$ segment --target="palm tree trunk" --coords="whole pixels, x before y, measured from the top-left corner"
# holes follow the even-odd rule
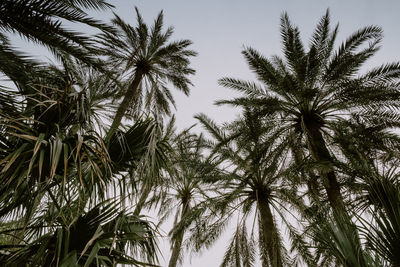
[[[259,195],[257,200],[258,204],[258,208],[260,217],[260,226],[261,230],[260,243],[261,247],[260,248],[262,257],[262,261],[263,267],[267,267],[270,266],[275,267],[279,267],[283,266],[281,253],[277,230],[269,204],[267,196],[263,195]]]
[[[124,98],[120,104],[118,108],[111,126],[107,134],[106,140],[108,140],[118,128],[126,112],[129,108],[135,98],[135,95],[139,94],[138,93],[138,89],[143,76],[142,72],[138,69],[137,69],[133,80],[132,83],[130,83]]]
[[[319,171],[320,176],[323,180],[323,184],[327,193],[328,200],[332,209],[334,217],[337,223],[344,222],[350,225],[352,224],[350,217],[347,213],[343,198],[340,191],[340,186],[337,180],[337,178],[332,166],[333,162],[333,159],[328,150],[324,139],[318,127],[312,126],[307,128],[307,139],[309,150],[314,160],[319,163],[325,164],[327,165],[326,170]]]
[[[325,141],[319,128],[314,126],[307,129],[307,140],[310,152],[314,160],[327,165],[327,169],[319,172],[320,175],[323,180],[323,184],[327,193],[329,203],[332,209],[334,218],[338,227],[345,233],[347,238],[358,247],[358,249],[362,254],[362,248],[357,229],[347,211],[345,203],[340,191],[340,186],[333,168],[333,159],[328,150]],[[358,257],[362,266],[366,265],[362,257]]]
[[[173,240],[173,245],[172,252],[168,267],[176,267],[179,257],[183,240],[184,235],[184,231],[182,229],[177,235],[174,241]],[[189,210],[189,206],[188,201],[181,204],[183,204],[181,215],[180,221],[181,220],[182,220]]]

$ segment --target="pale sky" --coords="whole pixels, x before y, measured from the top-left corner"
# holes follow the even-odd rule
[[[279,0],[245,0],[119,0],[110,2],[116,6],[115,12],[126,21],[132,24],[136,23],[134,6],[138,7],[145,21],[150,25],[160,10],[164,10],[165,26],[173,25],[176,31],[170,40],[183,39],[190,39],[194,43],[191,48],[200,54],[192,60],[192,67],[198,72],[192,78],[194,85],[189,98],[178,92],[174,94],[177,104],[176,112],[178,128],[182,129],[191,125],[196,122],[192,116],[202,111],[220,123],[234,118],[237,110],[229,108],[214,107],[213,102],[217,100],[231,98],[234,94],[229,90],[218,86],[217,80],[226,76],[254,80],[254,76],[250,72],[241,54],[243,46],[250,46],[263,53],[267,57],[281,53],[281,46],[279,28],[280,16],[282,12],[287,11],[293,23],[299,26],[304,43],[308,43],[310,36],[319,18],[325,13],[326,9],[330,8],[332,28],[339,21],[339,34],[337,40],[337,45],[353,32],[361,27],[369,25],[377,25],[382,27],[384,31],[384,37],[381,49],[373,59],[369,61],[368,66],[376,66],[386,62],[400,61],[399,47],[400,43],[400,1],[396,0],[363,0]],[[229,240],[229,228],[226,234],[208,251],[199,256],[194,256],[191,261],[186,257],[182,266],[206,267],[215,267],[219,266]],[[166,266],[169,258],[169,243],[161,241],[160,246],[165,260],[161,257],[161,266]],[[92,15],[104,21],[109,21],[112,12],[97,12]],[[167,225],[164,230],[168,233],[169,229]]]

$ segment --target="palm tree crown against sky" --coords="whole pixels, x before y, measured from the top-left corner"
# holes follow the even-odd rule
[[[192,80],[194,87],[188,99],[183,93],[174,93],[178,109],[177,120],[178,126],[183,128],[191,125],[194,121],[193,114],[202,111],[208,111],[216,114],[215,119],[222,122],[233,118],[236,111],[229,108],[223,109],[213,106],[214,100],[225,99],[233,93],[228,90],[217,85],[217,79],[227,76],[245,79],[254,79],[240,52],[244,46],[250,46],[255,48],[267,57],[276,54],[281,55],[280,37],[279,26],[281,13],[286,11],[294,23],[299,26],[305,44],[309,43],[308,39],[321,15],[329,8],[334,26],[339,21],[339,32],[336,45],[356,30],[367,25],[377,25],[382,27],[384,31],[384,38],[381,44],[382,48],[375,57],[367,62],[365,69],[385,63],[399,60],[393,52],[400,40],[396,28],[399,21],[395,12],[400,6],[396,1],[388,1],[384,6],[372,1],[354,1],[343,6],[338,4],[334,1],[309,1],[308,5],[302,2],[254,1],[250,4],[239,1],[178,1],[174,0],[167,3],[162,1],[122,1],[116,4],[116,13],[129,23],[135,25],[132,4],[136,5],[147,22],[151,24],[151,18],[155,18],[160,10],[164,11],[164,25],[174,25],[174,38],[189,39],[193,42],[192,49],[199,53],[198,57],[192,59],[192,66],[197,72]]]
[[[377,25],[382,27],[384,31],[384,37],[378,54],[366,63],[365,68],[399,60],[400,56],[396,56],[397,45],[400,41],[397,26],[400,21],[396,13],[400,6],[400,2],[393,0],[387,0],[384,4],[369,0],[361,0],[353,1],[344,5],[332,0],[327,1],[307,0],[306,4],[302,1],[252,1],[251,4],[236,0],[204,1],[180,1],[176,0],[168,1],[155,0],[147,1],[132,1],[124,0],[113,3],[116,8],[114,12],[131,25],[136,25],[134,6],[138,7],[147,24],[152,25],[154,19],[160,11],[164,10],[164,26],[174,26],[174,34],[172,40],[189,39],[194,43],[190,48],[199,54],[196,58],[192,58],[191,67],[196,70],[196,74],[191,80],[194,85],[189,97],[179,92],[173,92],[178,110],[177,119],[178,127],[182,129],[194,123],[193,115],[198,112],[210,111],[209,115],[216,114],[213,118],[220,122],[235,118],[236,111],[230,108],[214,107],[213,102],[219,99],[225,99],[233,93],[228,89],[219,87],[216,80],[226,76],[249,80],[254,78],[241,54],[244,45],[256,48],[259,52],[267,57],[276,54],[281,55],[280,37],[279,26],[281,13],[286,11],[294,23],[299,26],[304,43],[308,44],[312,32],[319,18],[329,7],[333,26],[339,21],[339,33],[337,39],[337,45],[355,30],[368,25]],[[89,14],[99,18],[104,21],[109,21],[114,17],[112,12],[104,12],[90,11]],[[30,44],[28,48],[26,42],[18,42],[25,49],[35,49],[35,54],[49,55],[43,48],[39,51]]]

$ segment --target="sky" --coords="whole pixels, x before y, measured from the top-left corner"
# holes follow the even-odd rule
[[[135,24],[136,19],[134,10],[134,6],[138,7],[145,21],[151,24],[159,12],[163,9],[165,26],[174,26],[175,30],[171,40],[186,39],[193,41],[192,49],[198,52],[198,56],[192,59],[192,68],[196,69],[196,74],[191,79],[194,85],[191,89],[190,97],[186,97],[183,93],[175,92],[174,96],[177,103],[176,115],[178,128],[183,129],[197,122],[193,117],[197,113],[203,112],[220,123],[230,121],[238,114],[238,110],[226,107],[218,107],[212,104],[217,100],[233,98],[234,93],[228,89],[219,86],[217,80],[223,77],[232,77],[247,80],[255,80],[241,53],[244,47],[253,47],[267,57],[277,54],[281,55],[281,45],[279,29],[280,15],[286,11],[294,24],[299,27],[304,43],[308,44],[312,32],[319,19],[329,7],[331,18],[332,26],[339,22],[339,34],[337,38],[337,45],[353,32],[362,27],[369,25],[377,25],[382,27],[384,31],[384,38],[381,44],[381,48],[374,58],[369,61],[365,69],[389,62],[400,61],[399,45],[400,41],[400,18],[398,14],[400,9],[400,1],[396,0],[346,0],[275,0],[135,0],[109,1],[116,6],[114,12],[131,24]],[[219,266],[229,240],[230,227],[219,241],[209,250],[198,256],[186,257],[182,266],[209,267]],[[160,259],[161,266],[166,266],[169,258],[169,243],[161,239],[160,248],[164,255]],[[90,12],[93,16],[107,22],[112,16],[112,12]],[[22,49],[26,48],[27,43],[19,43]],[[167,224],[164,228],[164,233],[169,232]]]

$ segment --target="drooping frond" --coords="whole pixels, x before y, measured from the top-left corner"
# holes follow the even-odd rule
[[[89,5],[93,7],[104,7],[105,3],[102,1],[88,0],[90,1],[59,1],[49,0],[43,1],[33,0],[25,1],[19,0],[15,1],[5,0],[0,3],[0,31],[19,34],[28,40],[38,43],[47,47],[53,52],[56,57],[60,57],[64,52],[78,58],[87,64],[102,68],[101,64],[98,59],[93,56],[95,52],[94,44],[89,37],[63,27],[61,19],[81,23],[107,31],[111,31],[111,29],[102,23],[89,17],[84,11],[73,4],[84,5]]]

